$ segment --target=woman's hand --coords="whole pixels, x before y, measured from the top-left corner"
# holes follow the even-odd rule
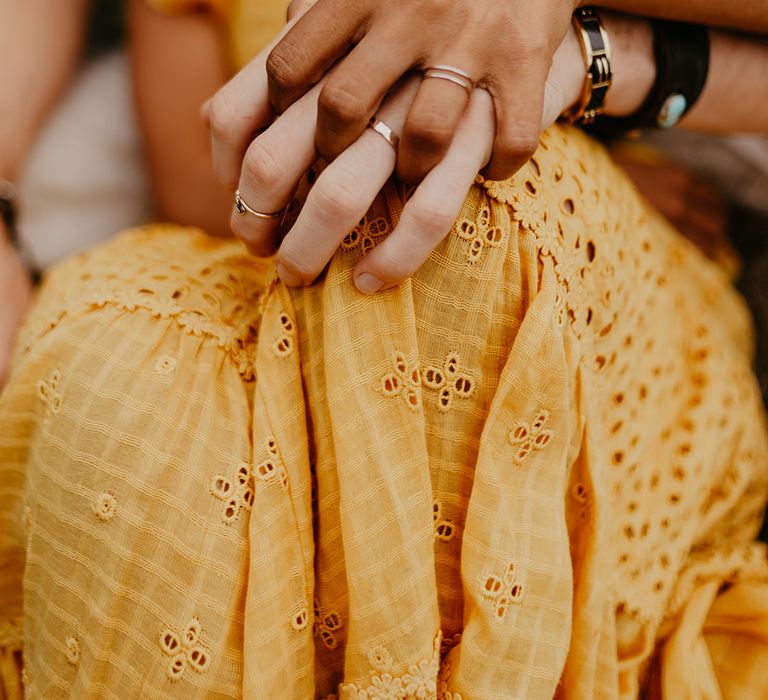
[[[281,210],[292,197],[298,181],[317,159],[314,136],[319,99],[325,84],[320,83],[289,107],[273,124],[250,144],[243,160],[236,160],[230,139],[244,132],[252,133],[248,126],[263,117],[262,106],[256,98],[266,82],[265,54],[261,55],[215,97],[210,108],[215,157],[221,172],[238,166],[238,187],[244,202],[258,211],[269,212]],[[353,274],[357,288],[367,293],[398,284],[415,272],[437,244],[448,234],[476,174],[489,160],[494,141],[495,117],[492,97],[485,89],[476,89],[459,121],[455,135],[443,159],[429,173],[406,204],[397,227],[390,236],[360,261]],[[349,231],[357,224],[395,169],[396,151],[380,134],[368,129],[324,170],[312,188],[301,212],[279,247],[277,269],[287,284],[308,284],[318,276]],[[545,88],[544,121],[537,125],[537,134],[578,98],[585,74],[576,36],[570,31],[558,50]],[[280,232],[279,221],[232,213],[232,227],[255,255],[272,254]],[[421,93],[423,82],[418,76],[403,81],[384,101],[376,116],[398,133],[402,130],[412,105]]]
[[[318,0],[278,43],[267,60],[270,102],[280,113],[322,79],[335,63],[336,67],[320,92],[316,139],[320,154],[331,162],[359,137],[394,83],[410,69],[444,64],[459,68],[488,90],[493,98],[496,121],[493,156],[487,169],[488,178],[501,179],[510,176],[526,162],[537,146],[544,98],[544,85],[555,52],[567,32],[575,0],[340,0]],[[407,181],[420,181],[447,153],[469,99],[467,90],[445,79],[424,80],[404,121],[397,165],[398,176]]]
[[[14,342],[18,329],[31,302],[32,290],[30,278],[16,251],[10,243],[4,226],[0,221],[0,298],[3,302],[0,306],[0,390],[7,380]]]

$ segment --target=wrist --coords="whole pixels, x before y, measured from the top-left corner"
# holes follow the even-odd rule
[[[604,115],[615,117],[624,117],[635,113],[645,102],[655,82],[656,74],[653,45],[653,32],[650,24],[647,20],[612,12],[601,11],[601,19],[610,38],[612,49],[613,81],[606,97]]]

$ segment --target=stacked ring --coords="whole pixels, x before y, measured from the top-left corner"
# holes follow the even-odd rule
[[[471,76],[466,72],[456,67],[444,64],[425,67],[424,78],[434,78],[447,80],[463,88],[470,94],[474,91],[475,83]]]
[[[251,214],[251,215],[261,219],[275,219],[281,217],[284,213],[286,209],[285,207],[275,212],[267,213],[258,211],[249,206],[242,198],[239,190],[236,190],[234,197],[234,205],[239,215]]]

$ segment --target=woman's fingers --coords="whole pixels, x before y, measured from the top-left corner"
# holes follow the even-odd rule
[[[316,160],[314,140],[314,127],[316,122],[317,100],[320,88],[318,86],[293,105],[264,132],[250,144],[243,160],[238,189],[241,200],[247,207],[264,214],[279,212],[287,206],[300,179]],[[274,251],[282,216],[263,218],[243,209],[234,208],[231,217],[231,227],[235,234],[243,240],[251,253],[262,256],[271,255]]]
[[[396,155],[394,148],[382,135],[367,128],[358,139],[324,170],[312,188],[295,224],[282,241],[278,255],[278,272],[285,283],[291,285],[309,284],[318,276],[336,251],[344,238],[359,222],[394,170]],[[400,130],[418,84],[418,79],[411,79],[395,92],[382,107],[377,117],[397,134]]]
[[[289,23],[275,40],[216,93],[203,107],[203,118],[209,126],[211,133],[213,166],[218,179],[225,185],[234,190],[239,178],[244,155],[257,132],[268,126],[274,116],[268,97],[266,63],[270,51],[293,24]]]
[[[359,262],[353,273],[354,283],[360,292],[371,293],[396,285],[414,274],[434,249],[448,234],[461,209],[464,199],[478,172],[489,159],[493,142],[494,126],[494,112],[492,98],[485,90],[479,89],[474,92],[466,112],[459,125],[454,139],[443,160],[426,176],[404,208],[399,222],[392,234]]]

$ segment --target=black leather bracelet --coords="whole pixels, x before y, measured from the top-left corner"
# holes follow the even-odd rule
[[[638,111],[628,117],[618,118],[601,118],[595,125],[595,133],[608,135],[618,132],[629,132],[644,128],[670,128],[676,125],[695,104],[703,91],[708,76],[710,49],[708,29],[704,26],[659,20],[652,21],[656,78],[650,93]]]

